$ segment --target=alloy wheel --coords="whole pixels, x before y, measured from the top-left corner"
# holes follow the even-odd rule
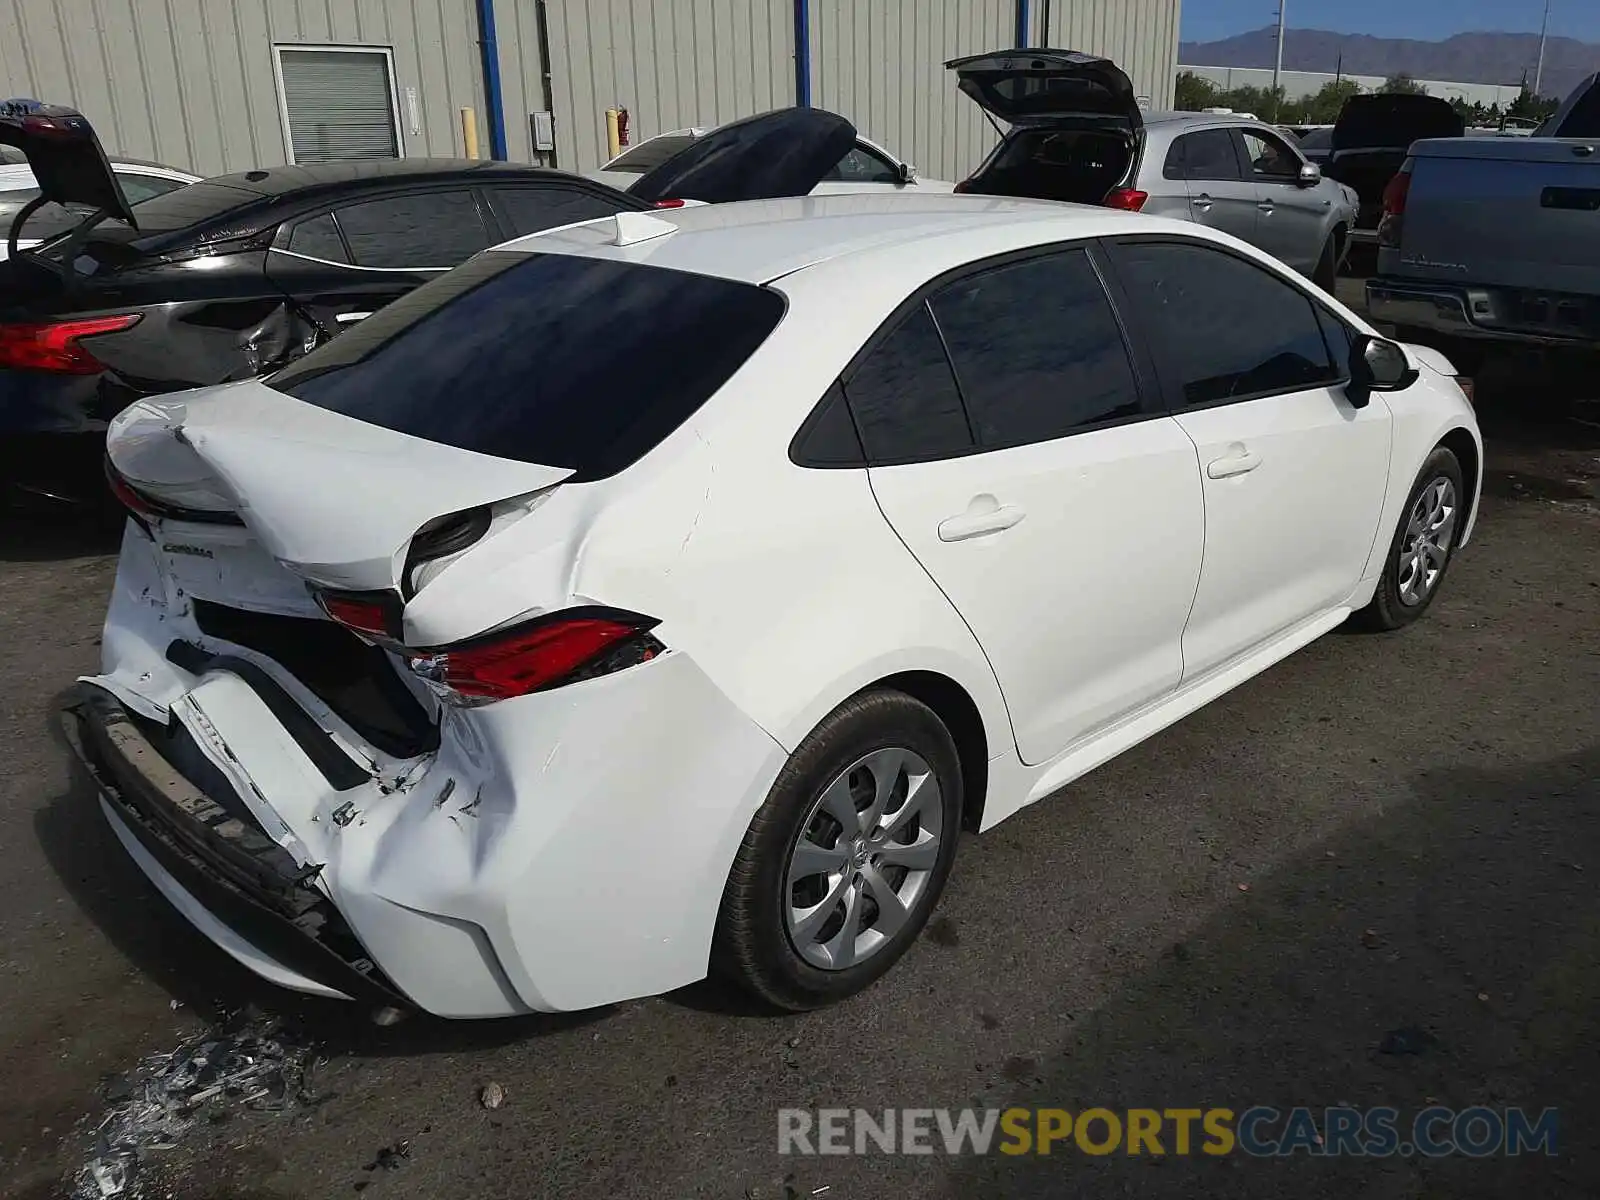
[[[1446,476],[1437,476],[1421,489],[1413,504],[1396,562],[1399,598],[1404,605],[1415,607],[1426,602],[1440,579],[1448,562],[1458,515],[1458,504],[1455,484]]]
[[[926,900],[945,832],[939,783],[928,763],[909,748],[889,747],[866,754],[837,775],[817,796],[807,813],[786,865],[783,887],[786,928],[793,947],[808,964],[824,970],[843,970],[863,962],[887,946]]]

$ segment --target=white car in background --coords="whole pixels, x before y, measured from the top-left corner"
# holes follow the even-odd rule
[[[107,161],[130,206],[198,181],[201,177],[161,164],[111,155]],[[7,235],[15,215],[38,194],[37,181],[20,152],[0,146],[0,261],[8,256]],[[84,216],[53,204],[39,210],[28,219],[18,249],[27,249],[77,224]]]
[[[267,979],[309,992],[466,1018],[578,1009],[677,988],[715,971],[779,1008],[812,1008],[863,989],[901,957],[927,920],[953,866],[960,828],[987,829],[1272,665],[1352,616],[1394,630],[1424,614],[1474,523],[1482,449],[1472,407],[1440,354],[1391,342],[1313,283],[1246,243],[1196,224],[1100,209],[989,197],[805,196],[854,131],[836,117],[783,116],[809,142],[805,172],[709,138],[699,165],[660,181],[661,195],[718,195],[765,164],[791,197],[629,212],[508,242],[429,282],[274,376],[138,401],[111,424],[107,473],[130,513],[95,677],[86,679],[70,725],[117,838],[170,901],[215,943]]]
[[[884,192],[906,194],[947,193],[953,191],[953,182],[921,178],[913,167],[904,163],[878,144],[858,135],[854,143],[809,194],[816,195]],[[625,150],[588,177],[625,190],[641,176],[657,167],[713,130],[694,126],[657,135]]]

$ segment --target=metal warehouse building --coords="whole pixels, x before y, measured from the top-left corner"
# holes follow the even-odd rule
[[[90,116],[108,150],[212,174],[280,164],[378,156],[494,156],[590,171],[606,159],[606,108],[628,109],[632,142],[677,127],[708,125],[799,102],[833,109],[933,177],[962,178],[992,145],[992,133],[976,106],[959,94],[941,64],[951,57],[1023,44],[1067,47],[1114,57],[1155,109],[1171,105],[1181,0],[0,0],[0,94],[71,104]]]

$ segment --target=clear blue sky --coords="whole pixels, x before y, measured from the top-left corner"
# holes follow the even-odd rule
[[[1289,25],[1379,36],[1439,40],[1461,31],[1539,31],[1544,0],[1287,0]],[[1273,24],[1277,14],[1277,0],[1182,0],[1182,38],[1187,41],[1208,41]],[[1550,33],[1600,43],[1600,0],[1552,0]]]

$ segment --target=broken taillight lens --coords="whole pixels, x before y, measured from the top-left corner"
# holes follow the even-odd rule
[[[315,594],[318,604],[332,620],[356,632],[372,638],[391,640],[399,638],[400,599],[391,593],[319,591]]]
[[[98,374],[106,367],[79,342],[81,338],[127,330],[140,320],[140,314],[124,314],[45,323],[0,324],[0,369],[27,370],[76,375]]]
[[[450,646],[412,653],[412,670],[463,703],[478,704],[514,698],[583,679],[611,673],[656,657],[665,649],[649,632],[657,623],[653,618],[607,609],[578,609],[562,612]]]

